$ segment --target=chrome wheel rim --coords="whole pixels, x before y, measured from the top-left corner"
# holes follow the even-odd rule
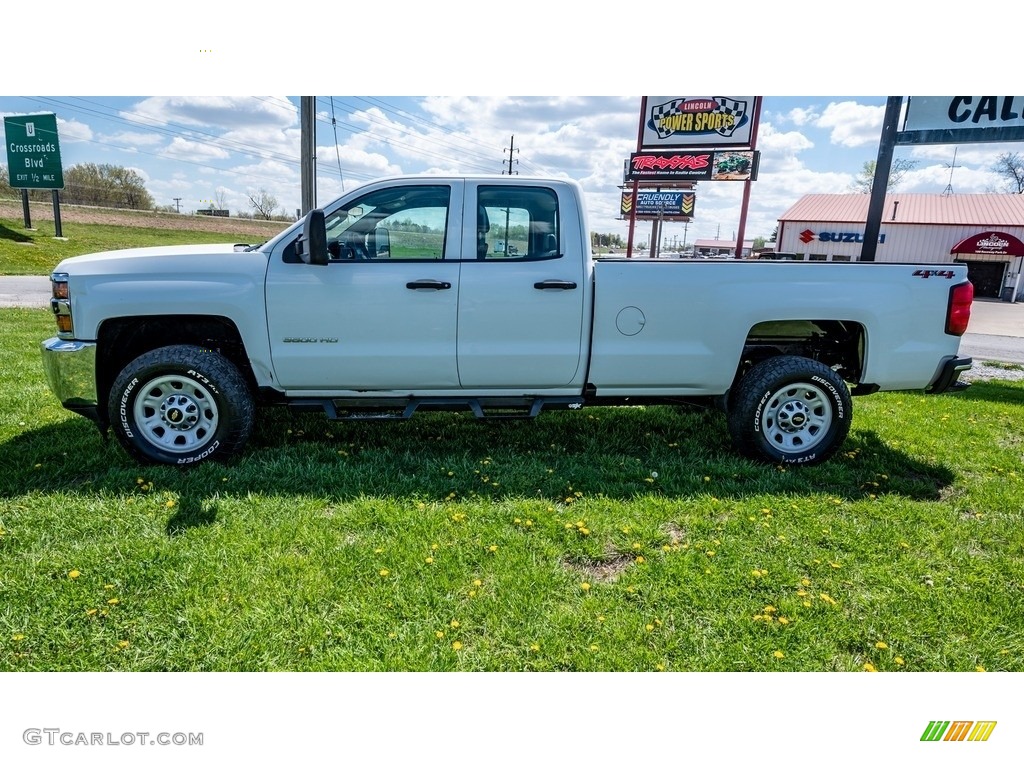
[[[219,412],[211,392],[193,379],[178,375],[165,375],[148,382],[142,394],[136,399],[133,410],[136,425],[145,439],[162,450],[174,453],[186,453],[201,448],[213,438],[219,422]]]
[[[832,422],[832,404],[823,390],[808,383],[798,383],[780,389],[774,393],[765,408],[763,415],[763,432],[769,443],[779,450],[788,453],[800,453],[814,448],[826,437]]]

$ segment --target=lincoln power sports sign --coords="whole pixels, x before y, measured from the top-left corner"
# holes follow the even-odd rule
[[[696,96],[692,97],[644,96],[645,111],[640,150],[653,150],[676,147],[732,147],[751,148],[752,128],[758,107],[757,96]]]

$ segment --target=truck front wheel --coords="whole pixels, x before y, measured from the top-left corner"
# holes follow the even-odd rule
[[[732,400],[728,416],[728,423],[734,445],[739,452],[749,457],[774,463],[811,465],[825,461],[839,449],[848,434],[852,412],[852,402],[847,385],[835,371],[820,362],[797,356],[780,356],[760,362],[741,380]]]
[[[130,362],[116,378],[108,399],[109,419],[118,439],[130,455],[143,462],[179,465],[193,465],[209,459],[226,460],[241,450],[251,433],[254,419],[254,404],[244,378],[233,364],[219,353],[190,345],[174,345],[149,351]]]

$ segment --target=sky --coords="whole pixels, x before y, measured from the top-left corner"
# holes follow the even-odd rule
[[[507,172],[511,152],[514,173],[576,179],[585,189],[591,230],[627,236],[629,222],[618,216],[624,161],[635,148],[641,96],[338,96],[316,96],[317,203],[323,204],[371,179],[398,174],[467,174]],[[157,205],[173,206],[186,213],[212,205],[252,214],[249,198],[264,190],[278,200],[280,213],[293,215],[300,206],[300,113],[298,96],[0,96],[0,114],[56,113],[64,168],[80,163],[109,163],[137,170]],[[770,237],[780,216],[805,193],[849,193],[865,162],[876,160],[886,96],[764,96],[757,142],[761,157],[758,179],[752,182],[745,238]],[[916,164],[897,189],[904,192],[971,194],[1001,191],[1004,182],[991,168],[1000,152],[1015,151],[1012,143],[898,148],[895,156]],[[734,240],[740,223],[743,182],[698,182],[694,221],[664,224],[664,242],[674,244],[702,239]],[[651,224],[639,222],[637,240],[649,238]]]

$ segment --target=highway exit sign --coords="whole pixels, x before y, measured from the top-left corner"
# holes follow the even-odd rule
[[[55,113],[11,116],[4,117],[9,177],[9,183],[12,188],[29,189],[63,189],[64,183]]]

